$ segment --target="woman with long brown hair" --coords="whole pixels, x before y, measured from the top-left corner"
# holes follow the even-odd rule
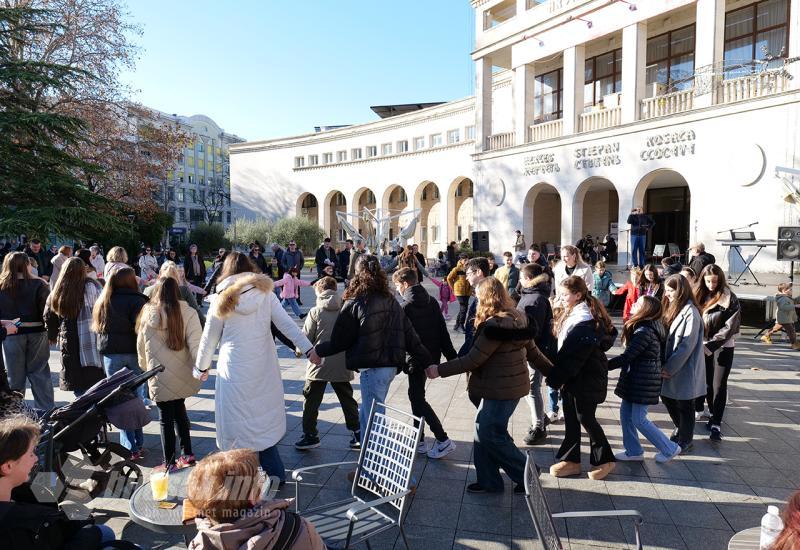
[[[625,322],[622,334],[622,341],[625,346],[625,352],[609,361],[609,370],[620,368],[621,373],[614,393],[621,398],[620,409],[620,422],[622,430],[624,451],[616,454],[616,459],[622,461],[644,461],[644,451],[639,441],[639,432],[659,450],[655,458],[658,463],[667,462],[679,454],[682,448],[667,438],[647,416],[649,406],[658,404],[662,382],[661,373],[661,349],[666,337],[666,332],[662,322],[662,303],[653,296],[643,295],[633,306],[630,319]]]
[[[58,341],[61,353],[60,389],[74,392],[77,398],[95,383],[104,378],[103,362],[97,347],[96,333],[91,330],[94,303],[98,300],[101,288],[99,282],[86,276],[86,265],[80,258],[72,257],[64,262],[59,276],[52,291],[47,300],[44,315],[50,343]]]
[[[663,283],[657,269],[654,264],[647,264],[642,271],[642,276],[639,282],[639,296],[652,296],[660,301],[663,296]]]
[[[431,364],[431,359],[400,305],[390,292],[386,275],[375,255],[363,254],[356,259],[354,275],[343,295],[344,303],[332,331],[330,340],[316,345],[316,352],[321,358],[345,351],[346,369],[360,373],[361,402],[359,416],[361,430],[359,435],[363,439],[373,401],[380,404],[385,402],[389,387],[395,376],[404,367],[407,353],[411,355],[415,368],[425,368]]]
[[[722,419],[727,399],[727,381],[732,367],[735,345],[735,337],[739,333],[741,317],[741,309],[738,299],[728,286],[723,270],[715,264],[705,266],[699,277],[695,290],[695,298],[703,318],[705,355],[706,385],[707,389],[705,399],[708,406],[708,414],[703,411],[703,398],[698,398],[695,404],[696,420],[700,415],[709,417],[708,427],[711,440],[718,441],[722,440],[721,431]]]
[[[270,329],[272,323],[291,340],[295,347],[305,353],[311,362],[319,364],[320,360],[313,350],[313,346],[283,308],[273,291],[274,285],[268,276],[255,272],[256,268],[245,253],[231,252],[226,258],[220,270],[217,286],[218,294],[210,296],[212,303],[204,330],[196,363],[195,375],[205,380],[217,349],[219,353],[216,366],[215,396],[216,441],[219,449],[250,448],[258,451],[261,465],[268,475],[278,476],[282,481],[287,477],[277,444],[286,433],[286,418],[283,387],[275,344]]]
[[[92,329],[97,335],[98,351],[102,354],[104,372],[108,378],[121,369],[126,368],[136,374],[141,374],[136,347],[136,322],[142,308],[149,299],[138,291],[138,283],[133,267],[112,269],[98,300],[94,305]],[[134,460],[141,457],[143,446],[143,429],[125,430],[120,432],[120,444],[130,450]],[[145,399],[145,388],[143,384],[136,390],[140,398]]]
[[[150,393],[159,410],[164,465],[168,468],[175,467],[180,468],[191,466],[195,461],[190,438],[190,424],[184,400],[193,396],[200,390],[201,383],[193,377],[193,369],[201,339],[202,331],[197,313],[179,297],[177,280],[167,277],[160,282],[150,300],[142,309],[137,324],[137,351],[139,364],[147,371],[162,365],[166,368],[163,372],[148,381]],[[176,457],[176,429],[180,440],[181,455]]]
[[[43,315],[49,290],[48,284],[43,280],[32,276],[28,256],[22,252],[12,252],[5,256],[0,274],[0,319],[11,320],[19,320],[20,324],[16,333],[8,335],[2,346],[2,358],[8,374],[8,383],[11,390],[25,392],[26,380],[30,382],[35,408],[47,411],[54,406],[54,393],[48,364],[49,350]]]
[[[596,418],[596,407],[606,399],[608,379],[608,363],[605,353],[613,345],[617,332],[603,305],[591,295],[584,279],[580,276],[571,275],[562,281],[557,290],[563,308],[555,320],[554,334],[558,341],[558,351],[546,383],[551,387],[561,389],[565,423],[565,436],[557,455],[558,462],[551,467],[550,472],[555,478],[581,474],[580,455],[582,425],[589,436],[591,469],[587,477],[597,480],[605,478],[615,468],[615,457],[602,428]]]
[[[156,288],[165,278],[171,278],[178,282],[179,294],[180,299],[184,301],[193,309],[197,312],[201,325],[205,323],[205,317],[196,299],[195,293],[186,285],[182,284],[181,276],[178,270],[178,266],[172,261],[167,260],[160,266],[157,278],[152,286],[146,287],[143,292],[145,296],[149,297],[157,292]]]
[[[664,296],[662,306],[664,311],[663,322],[668,331],[662,370],[662,379],[661,397],[675,426],[673,433],[670,439],[680,445],[682,455],[690,452],[693,446],[694,410],[695,399],[705,394],[703,327],[702,318],[697,308],[689,281],[683,275],[672,275],[664,282]]]
[[[520,399],[528,395],[530,388],[528,361],[544,374],[549,374],[551,364],[534,344],[535,328],[530,327],[526,315],[517,310],[503,283],[491,276],[478,283],[476,290],[477,306],[475,321],[476,330],[473,345],[466,355],[427,369],[428,378],[447,377],[469,372],[468,387],[469,396],[481,400],[476,414],[473,453],[477,482],[469,485],[466,491],[476,493],[503,492],[503,482],[499,472],[501,467],[517,486],[515,493],[524,490],[524,477],[525,457],[516,446],[508,431],[508,423]]]

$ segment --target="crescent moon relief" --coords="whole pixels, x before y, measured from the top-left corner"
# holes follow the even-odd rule
[[[761,180],[766,170],[767,164],[767,160],[765,152],[763,148],[758,144],[754,144],[760,153],[762,161],[761,169],[758,175],[752,182],[746,183],[741,184],[741,186],[746,187],[752,186]]]
[[[500,206],[504,203],[506,195],[506,188],[504,182],[501,178],[498,178],[497,183],[499,188],[499,192],[497,193],[499,197],[496,206]]]

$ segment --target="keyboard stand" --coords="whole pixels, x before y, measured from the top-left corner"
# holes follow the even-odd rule
[[[745,265],[744,269],[740,272],[734,282],[730,283],[733,286],[738,286],[739,281],[748,270],[754,279],[757,286],[767,286],[760,283],[753,271],[751,270],[750,266],[762,249],[768,245],[747,245],[758,247],[755,253],[749,260],[745,260],[741,253],[741,249],[740,246],[734,245],[729,245],[731,249],[735,250]],[[747,282],[742,284],[748,284]],[[730,275],[732,278],[732,273]]]

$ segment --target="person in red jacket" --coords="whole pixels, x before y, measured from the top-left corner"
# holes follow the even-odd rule
[[[630,274],[630,280],[623,286],[614,292],[615,295],[625,295],[625,302],[623,312],[623,321],[627,321],[630,317],[631,313],[631,309],[638,299],[640,294],[639,290],[642,277],[642,270],[637,267],[632,267]]]

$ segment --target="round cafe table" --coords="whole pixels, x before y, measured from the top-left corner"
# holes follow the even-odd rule
[[[760,527],[753,527],[736,533],[730,540],[728,544],[728,550],[759,550],[760,540]]]
[[[182,535],[187,545],[197,532],[194,522],[187,525],[182,524],[183,508],[183,501],[187,494],[186,485],[191,468],[185,468],[169,474],[169,488],[167,502],[172,502],[178,505],[171,509],[164,509],[159,507],[159,502],[153,499],[149,481],[138,487],[133,493],[129,501],[129,516],[133,522],[157,533]]]

